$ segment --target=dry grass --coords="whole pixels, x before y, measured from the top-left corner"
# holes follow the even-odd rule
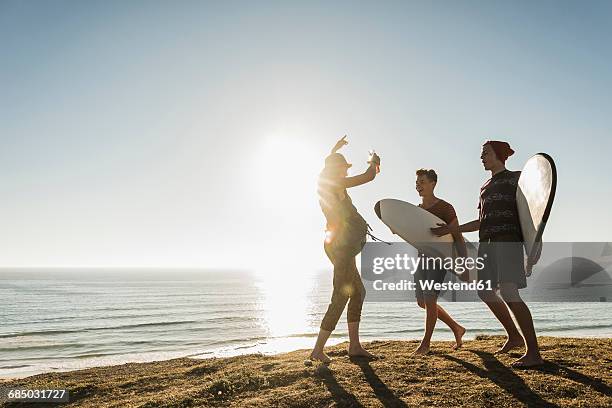
[[[501,337],[479,337],[473,341],[468,341],[461,351],[452,352],[448,342],[434,342],[433,354],[419,358],[410,355],[417,342],[395,341],[376,341],[368,344],[366,348],[385,358],[370,362],[349,360],[345,350],[346,344],[329,348],[334,360],[329,368],[318,365],[304,366],[305,350],[274,356],[252,355],[207,360],[177,359],[167,361],[96,368],[65,373],[44,374],[4,383],[9,387],[48,388],[66,388],[70,390],[70,407],[181,407],[204,406],[277,407],[379,406],[392,407],[453,407],[458,406],[481,407],[553,406],[566,407],[612,407],[612,339],[571,339],[544,337],[540,340],[546,364],[539,369],[517,370],[510,368],[509,363],[520,354],[497,356],[492,353],[503,343]],[[6,406],[25,406],[7,402]]]

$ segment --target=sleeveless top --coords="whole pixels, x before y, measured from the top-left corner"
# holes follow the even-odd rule
[[[360,252],[366,240],[367,227],[367,223],[363,217],[359,214],[346,190],[338,184],[327,178],[322,174],[319,180],[319,186],[318,190],[319,198],[319,203],[327,222],[327,230],[328,234],[326,242],[336,248],[342,248],[356,254]],[[341,198],[343,194],[345,198]]]
[[[516,193],[519,179],[521,172],[505,170],[493,176],[481,187],[479,203],[479,216],[480,224],[479,237],[481,241],[486,240],[497,240],[501,238],[505,240],[519,242],[523,240],[516,200]]]

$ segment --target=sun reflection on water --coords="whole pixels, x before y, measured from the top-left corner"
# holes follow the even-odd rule
[[[314,276],[300,274],[290,275],[285,271],[278,273],[271,271],[259,274],[256,285],[260,293],[259,308],[263,313],[264,323],[270,337],[277,337],[296,336],[309,334],[314,331],[309,321],[309,316],[314,306],[309,295],[313,290],[315,282]]]

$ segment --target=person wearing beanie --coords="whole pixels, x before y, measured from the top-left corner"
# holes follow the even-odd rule
[[[481,290],[478,294],[502,325],[507,333],[507,340],[497,353],[506,353],[513,349],[526,346],[526,353],[511,365],[518,368],[534,367],[543,364],[540,353],[532,317],[529,309],[519,294],[519,289],[526,287],[526,276],[522,234],[516,200],[516,192],[521,171],[510,171],[505,166],[506,160],[515,153],[507,142],[492,140],[482,144],[481,160],[485,170],[491,172],[491,178],[484,183],[480,190],[479,211],[479,218],[469,223],[458,226],[458,232],[479,232],[479,251],[478,256],[484,259],[484,268],[478,271],[478,281],[490,281],[492,290]],[[451,232],[452,226],[440,226],[431,230],[434,234],[441,236]],[[535,260],[527,259],[527,269],[531,269]],[[520,331],[512,319],[511,314],[516,318]]]
[[[494,152],[496,157],[503,165],[508,158],[514,154],[514,151],[507,142],[502,141],[498,141],[492,140],[494,141],[487,141],[483,144],[483,148],[486,146],[490,147]]]

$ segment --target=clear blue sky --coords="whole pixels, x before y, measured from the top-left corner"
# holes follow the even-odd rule
[[[559,174],[558,197],[544,239],[551,241],[612,241],[611,199],[612,71],[612,2],[543,1],[533,2],[454,1],[436,2],[305,2],[0,1],[0,218],[0,265],[64,266],[68,265],[250,267],[298,271],[327,265],[322,249],[324,221],[317,204],[315,180],[326,153],[338,137],[348,132],[350,144],[344,152],[357,170],[363,169],[368,148],[375,148],[382,158],[382,172],[375,182],[351,192],[357,207],[382,237],[391,238],[371,210],[377,199],[389,197],[415,202],[414,169],[431,166],[439,172],[438,195],[454,204],[462,222],[475,218],[479,187],[488,177],[479,163],[480,143],[489,138],[508,140],[518,153],[508,161],[508,168],[519,169],[530,155],[543,150],[556,158]]]

